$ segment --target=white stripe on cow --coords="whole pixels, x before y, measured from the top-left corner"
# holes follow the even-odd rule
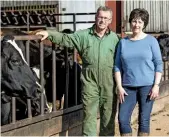
[[[23,61],[28,65],[28,64],[25,59],[23,55],[22,51],[18,46],[15,41],[14,39],[13,41],[11,40],[6,41],[9,42],[19,53]]]
[[[37,74],[35,75],[39,78],[37,79],[40,79],[40,70],[38,68],[34,67],[31,69]]]

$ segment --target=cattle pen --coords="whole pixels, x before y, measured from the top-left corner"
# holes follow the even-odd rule
[[[72,136],[77,135],[81,135],[81,129],[82,115],[83,117],[82,110],[82,104],[76,105],[76,103],[73,107],[67,108],[60,110],[53,109],[51,113],[48,113],[44,114],[44,110],[42,106],[44,102],[43,97],[41,97],[41,114],[35,117],[31,117],[31,112],[29,113],[28,118],[18,121],[16,121],[15,108],[15,97],[12,97],[12,102],[13,106],[12,111],[12,123],[5,125],[1,127],[1,134],[4,135],[24,135],[22,136],[29,135],[33,136],[36,135],[42,136],[63,135],[68,135]],[[168,82],[169,84],[168,62],[164,62],[164,72],[163,77],[160,88],[161,94],[159,98],[159,99],[166,98],[168,96],[169,87]],[[43,61],[43,45],[41,41],[40,46],[40,57],[41,61],[40,65],[41,73],[41,85],[43,85],[43,71],[42,71],[44,66]],[[16,41],[17,40],[24,40],[28,41],[42,38],[38,36],[29,35],[31,36],[15,36]],[[52,67],[53,73],[52,75],[54,76],[53,79],[55,82],[56,65],[54,61]],[[54,97],[53,101],[56,100],[55,97],[56,89],[54,85],[53,87],[53,97]],[[53,57],[54,60],[55,60],[55,50],[52,51]],[[29,56],[29,52],[27,50],[27,56]],[[55,105],[55,102],[53,102],[53,105]]]
[[[78,89],[78,77],[79,79],[78,70],[79,65],[77,62],[77,56],[76,50],[73,50],[73,61],[74,65],[73,69],[73,73],[70,74],[70,72],[67,68],[69,67],[69,62],[68,49],[61,49],[66,51],[64,54],[65,71],[63,76],[65,79],[65,86],[60,89],[64,91],[64,106],[58,109],[56,106],[57,94],[56,96],[58,86],[56,78],[58,69],[57,68],[56,55],[59,51],[58,45],[52,44],[51,59],[51,66],[45,66],[44,59],[44,52],[45,44],[40,41],[41,37],[34,35],[29,35],[15,35],[15,40],[23,41],[25,44],[25,56],[26,60],[29,65],[32,61],[30,58],[31,41],[36,41],[38,44],[38,54],[40,73],[40,77],[39,82],[41,86],[40,103],[40,113],[35,116],[32,115],[31,108],[31,103],[30,99],[26,99],[27,105],[27,109],[26,118],[17,120],[16,111],[16,103],[17,97],[13,96],[12,99],[12,115],[10,124],[1,125],[1,135],[4,136],[82,136],[82,131],[83,107],[81,103],[80,92]],[[156,15],[151,15],[153,16],[151,22],[153,25],[148,27],[147,32],[155,36],[158,36],[167,32],[169,33],[169,20],[166,19],[169,11],[166,7],[169,3],[167,2],[155,2],[157,3],[149,2],[147,3],[139,1],[140,2],[134,2],[130,1],[129,3],[125,2],[117,1],[106,1],[102,2],[95,2],[96,6],[92,12],[89,8],[83,8],[83,10],[90,10],[86,12],[78,10],[77,12],[69,11],[69,2],[65,2],[59,3],[59,1],[51,1],[47,2],[43,1],[31,1],[30,3],[27,1],[24,2],[18,1],[7,2],[3,1],[1,8],[1,30],[6,29],[12,30],[13,29],[23,30],[25,32],[33,31],[37,29],[53,29],[62,30],[66,28],[70,28],[74,31],[85,27],[94,23],[95,10],[99,5],[103,4],[109,6],[113,9],[114,15],[114,21],[110,27],[121,36],[124,37],[125,33],[129,31],[129,27],[127,21],[128,17],[128,13],[132,8],[137,7],[141,7],[145,6],[146,8],[150,8],[152,14],[153,12],[153,7],[159,9],[156,12],[161,11],[156,18],[160,17],[164,19],[154,19]],[[168,104],[167,100],[169,97],[169,60],[166,60],[162,63],[164,64],[164,68],[162,80],[160,84],[160,95],[157,99],[155,106],[154,113],[160,110]],[[44,99],[43,90],[45,89],[44,84],[44,77],[45,67],[50,67],[52,79],[51,80],[51,86],[50,91],[52,95],[52,99],[51,106],[53,106],[51,112],[45,112],[44,105]],[[73,76],[73,92],[69,92],[69,79]],[[163,10],[159,11],[161,10],[157,6],[163,5]],[[75,5],[78,6],[76,2],[72,2],[71,5]],[[82,19],[78,17],[87,18],[86,21]],[[89,2],[89,6],[94,4]],[[137,109],[134,114],[135,116],[137,113]],[[63,6],[59,8],[59,4]],[[153,21],[153,19],[157,21],[158,20],[158,22]],[[99,113],[98,115],[98,122],[99,120]],[[72,104],[70,105],[70,99]],[[164,21],[165,23],[161,22]]]

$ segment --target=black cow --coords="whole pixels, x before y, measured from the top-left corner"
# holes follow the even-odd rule
[[[9,35],[6,36],[5,35],[3,39],[1,42],[1,125],[7,124],[10,122],[11,118],[11,99],[12,97],[16,97],[17,102],[16,100],[17,105],[16,106],[18,111],[16,111],[20,114],[18,118],[16,119],[21,119],[22,115],[24,117],[27,112],[26,113],[27,110],[25,105],[27,105],[27,99],[31,99],[31,107],[33,116],[36,115],[40,114],[40,90],[37,90],[40,88],[36,78],[32,71],[28,65],[25,59],[21,49],[17,46],[23,44],[18,41],[15,41],[13,36]]]
[[[80,89],[81,85],[80,78],[81,68],[77,63],[73,61],[73,52],[74,50],[70,48],[66,48],[57,46],[55,47],[56,55],[56,105],[57,109],[62,108],[60,107],[64,104],[61,104],[61,100],[63,100],[66,88],[66,83],[68,87],[69,96],[68,94],[68,105],[69,107],[75,105],[75,92],[74,94],[75,89],[74,84],[75,84],[74,73],[75,65],[77,65],[77,91],[78,89],[77,98],[78,98],[77,103],[80,104],[81,102],[81,91]],[[52,47],[52,43],[48,41],[43,41],[44,45],[44,75],[45,85],[44,85],[48,102],[51,104],[53,102],[52,87]],[[37,73],[40,69],[40,65],[39,67],[40,62],[39,53],[40,55],[39,49],[39,45],[38,41],[31,41],[30,44],[30,67],[37,71]],[[66,29],[61,32],[66,33],[68,33],[69,34],[74,32],[69,29]],[[66,55],[68,58],[68,64],[66,64]],[[31,34],[35,34],[33,31]],[[68,76],[67,79],[66,78],[66,74]],[[68,75],[68,71],[69,72],[69,76]]]
[[[162,55],[163,62],[164,61],[169,61],[169,35],[167,34],[162,34],[164,35],[160,35],[157,39],[159,43]]]
[[[77,104],[80,104],[81,102],[81,85],[80,78],[81,68],[79,64],[73,61],[73,54],[74,50],[70,48],[65,48],[57,46],[56,49],[56,101],[57,99],[56,104],[57,109],[62,108],[63,103],[62,101],[65,94],[66,88],[67,85],[68,87],[68,107],[74,106],[75,104],[75,76],[75,66],[77,66]],[[49,57],[44,58],[44,65],[45,63],[44,70],[49,73],[48,77],[45,78],[46,82],[45,86],[47,98],[49,102],[52,102],[53,98],[52,97],[52,59],[52,55],[48,56]],[[69,34],[74,32],[69,29],[66,29],[61,32],[66,33],[68,33]],[[66,55],[68,57],[67,64],[66,61]],[[64,102],[66,101],[65,99]],[[67,76],[67,80],[66,78]]]

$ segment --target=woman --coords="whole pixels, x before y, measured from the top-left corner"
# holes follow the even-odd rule
[[[155,99],[159,94],[159,85],[161,78],[162,74],[163,66],[159,45],[157,41],[154,37],[143,32],[148,24],[149,16],[148,12],[144,9],[137,8],[132,11],[130,15],[129,21],[132,32],[132,35],[124,38],[120,41],[118,46],[117,51],[115,62],[115,79],[117,84],[117,88],[119,99],[119,112],[118,116],[120,132],[122,136],[132,136],[132,130],[130,125],[130,121],[133,110],[137,102],[139,106],[139,119],[138,136],[148,136],[150,131],[150,116],[153,105]]]

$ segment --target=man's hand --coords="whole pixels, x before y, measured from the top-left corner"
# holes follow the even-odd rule
[[[41,41],[45,40],[49,35],[47,31],[40,31],[35,34],[37,35],[42,35],[42,37]]]

